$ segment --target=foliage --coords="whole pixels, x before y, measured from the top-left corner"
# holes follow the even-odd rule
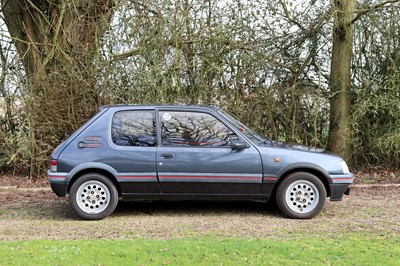
[[[140,239],[130,240],[87,240],[65,241],[48,241],[44,240],[9,242],[0,242],[0,264],[9,265],[36,264],[45,265],[49,264],[76,265],[170,265],[187,265],[191,264],[202,265],[218,264],[225,265],[237,265],[248,264],[252,265],[281,264],[289,265],[298,264],[304,265],[311,264],[346,265],[350,264],[363,265],[398,265],[400,261],[399,255],[400,247],[398,238],[369,238],[363,235],[351,235],[346,238],[330,239],[315,237],[284,239],[269,239],[217,238],[209,237],[163,240]]]
[[[8,30],[7,35],[0,35],[4,38],[9,34],[9,39],[3,40],[2,44],[12,41],[14,45],[11,49],[17,53],[27,81],[22,92],[17,95],[23,105],[21,109],[25,115],[24,124],[17,132],[13,130],[11,114],[6,112],[5,119],[8,123],[4,134],[7,138],[14,139],[18,136],[23,135],[27,137],[23,142],[28,153],[21,154],[17,146],[8,155],[10,163],[16,160],[22,160],[13,165],[17,171],[24,171],[28,168],[32,177],[43,173],[46,168],[48,157],[51,151],[58,143],[65,133],[74,131],[97,110],[99,96],[94,90],[94,68],[93,64],[98,42],[96,38],[104,32],[104,25],[107,26],[113,4],[111,0],[92,1],[86,0],[68,1],[64,0],[46,1],[48,0],[30,1],[14,0],[16,1],[2,1],[2,20],[6,25]],[[4,86],[7,90],[3,90],[2,96],[9,102],[8,86]],[[28,166],[21,169],[19,166],[25,161],[29,161]],[[3,68],[2,75],[7,75],[7,69]]]
[[[24,34],[6,31],[7,9],[2,8],[1,27],[1,63],[0,96],[5,100],[0,103],[0,170],[25,173],[35,176],[44,174],[50,153],[63,137],[75,130],[104,104],[139,103],[213,104],[218,105],[231,113],[263,135],[274,139],[327,148],[328,139],[331,93],[329,87],[333,20],[335,12],[331,2],[282,0],[275,1],[217,0],[199,1],[187,0],[127,1],[97,1],[77,0],[74,7],[70,1],[59,0],[55,1],[22,1],[31,12],[23,19],[34,18],[31,22],[35,29]],[[380,1],[365,1],[356,7],[354,26],[351,96],[352,111],[351,122],[353,132],[351,141],[354,147],[353,159],[358,167],[369,165],[399,168],[399,113],[400,109],[398,36],[399,32],[399,2],[376,8],[369,8]],[[8,1],[14,5],[19,1]],[[34,39],[25,40],[26,35]],[[10,29],[14,24],[7,22]]]
[[[354,142],[357,156],[355,157],[357,165],[388,166],[398,168],[400,164],[400,84],[400,53],[397,47],[400,45],[398,37],[400,33],[398,26],[400,22],[399,16],[400,12],[398,6],[393,6],[382,12],[376,13],[362,18],[356,29],[357,45],[355,49],[355,55],[353,75],[354,84],[353,95],[353,111],[352,120],[355,137]]]
[[[128,9],[121,8],[119,15],[114,17],[110,31],[104,38],[104,62],[108,55],[118,52],[115,48],[122,47],[120,53],[132,55],[126,58],[117,56],[118,60],[109,60],[110,64],[105,66],[100,73],[104,95],[109,98],[105,102],[118,103],[165,103],[210,104],[217,105],[231,112],[264,135],[277,139],[321,146],[325,145],[327,118],[327,87],[322,83],[323,75],[318,67],[324,64],[324,55],[316,52],[327,48],[317,38],[317,32],[324,28],[328,18],[326,14],[318,14],[317,7],[293,6],[294,16],[304,23],[301,30],[293,21],[285,19],[283,8],[287,5],[273,6],[262,1],[251,2],[243,1],[233,1],[221,6],[216,2],[160,1],[152,6],[138,6]],[[310,14],[314,14],[314,19],[310,19]]]

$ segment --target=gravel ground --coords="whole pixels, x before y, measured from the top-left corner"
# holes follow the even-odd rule
[[[131,202],[120,202],[113,215],[101,221],[83,221],[76,217],[72,212],[69,207],[67,198],[59,198],[51,192],[46,191],[34,192],[18,192],[14,191],[0,192],[0,240],[57,239],[96,239],[100,238],[115,239],[150,238],[165,239],[205,235],[259,238],[299,238],[308,235],[336,238],[343,238],[349,233],[364,233],[374,236],[400,236],[400,201],[398,197],[400,193],[400,187],[365,187],[353,189],[350,196],[345,196],[342,202],[327,202],[325,209],[318,216],[311,220],[295,220],[283,218],[272,204],[224,202],[151,202],[147,203]]]

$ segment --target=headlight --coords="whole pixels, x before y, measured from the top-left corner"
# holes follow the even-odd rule
[[[350,173],[349,169],[345,161],[341,161],[340,163],[342,168],[343,173],[346,174]]]

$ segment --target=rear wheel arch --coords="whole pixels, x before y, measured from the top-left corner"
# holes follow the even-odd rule
[[[121,189],[119,184],[116,178],[113,174],[106,170],[97,168],[85,168],[87,169],[83,169],[74,174],[69,181],[67,189],[67,193],[69,194],[71,187],[76,180],[78,180],[78,178],[86,174],[90,173],[99,174],[103,175],[112,181],[118,192],[118,195],[121,196]]]
[[[76,179],[74,183],[72,183],[69,193],[69,200],[70,206],[74,213],[80,217],[87,220],[100,220],[112,214],[117,206],[118,202],[118,192],[116,187],[112,181],[105,175],[99,173],[89,172]]]

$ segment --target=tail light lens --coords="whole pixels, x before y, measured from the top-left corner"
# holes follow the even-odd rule
[[[56,159],[52,159],[50,162],[50,171],[53,172],[57,172],[57,161]]]

